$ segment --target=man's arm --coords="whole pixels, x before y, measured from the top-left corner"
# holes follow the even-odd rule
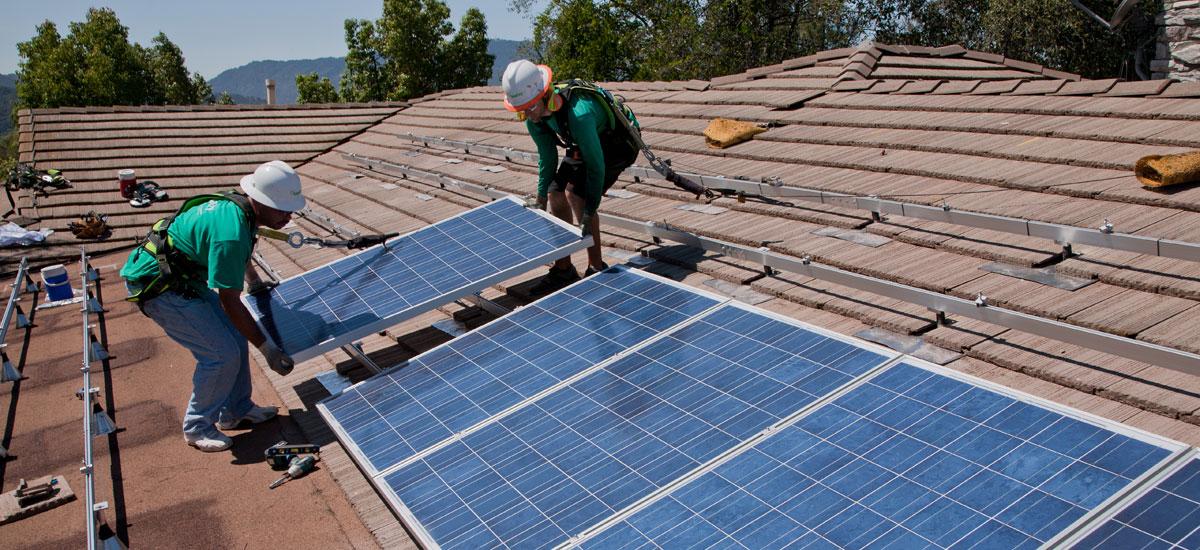
[[[548,194],[549,183],[554,179],[556,173],[558,160],[558,150],[553,134],[541,124],[526,120],[526,127],[535,143],[539,157],[538,164],[538,180],[537,197],[543,200]]]
[[[220,288],[218,292],[219,300],[223,309],[236,329],[255,347],[259,347],[267,340],[259,329],[252,316],[240,300],[241,291],[237,289]]]
[[[576,111],[569,121],[573,138],[580,151],[585,168],[586,178],[586,200],[584,213],[594,215],[598,209],[603,191],[605,171],[605,163],[604,154],[596,126],[597,121],[592,111]]]

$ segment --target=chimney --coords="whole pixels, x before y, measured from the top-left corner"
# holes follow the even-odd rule
[[[1163,3],[1163,10],[1156,22],[1160,28],[1155,58],[1151,65],[1154,79],[1171,78],[1182,81],[1200,81],[1200,1],[1192,0],[1168,0]]]
[[[268,105],[272,105],[276,104],[275,80],[271,79],[266,79],[265,83],[267,92],[266,100]]]

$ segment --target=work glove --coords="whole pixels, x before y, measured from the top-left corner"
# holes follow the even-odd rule
[[[528,208],[541,210],[545,211],[547,203],[547,197],[543,196],[539,196],[535,197],[527,197],[525,201],[525,207]]]
[[[585,211],[581,217],[581,236],[584,237],[591,235],[590,227],[594,214]]]
[[[277,281],[261,279],[251,282],[246,285],[246,293],[252,295],[274,288],[279,285]]]
[[[270,369],[284,377],[294,369],[294,362],[292,358],[287,355],[269,340],[264,340],[263,344],[258,346],[258,350],[263,354]]]

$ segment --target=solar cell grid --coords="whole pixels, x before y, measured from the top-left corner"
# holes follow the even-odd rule
[[[517,412],[384,477],[384,483],[442,548],[472,548],[501,544],[515,548],[546,547],[561,543],[694,469],[826,393],[886,361],[887,357],[735,305],[725,305],[684,327],[528,405]]]
[[[407,365],[385,373],[353,387],[320,405],[375,472],[380,472],[421,451],[719,303],[716,299],[651,279],[634,271],[612,270],[592,276],[585,281],[517,311],[409,361]]]
[[[584,543],[585,548],[684,547],[730,546],[820,548],[1036,548],[1171,454],[1168,449],[967,383],[902,362],[886,371],[606,530]]]
[[[1200,549],[1200,460],[1192,459],[1100,526],[1077,543],[1073,548],[1084,549],[1118,548],[1130,550],[1166,548]]]
[[[537,210],[527,209],[515,200],[504,198],[390,241],[386,247],[374,247],[281,282],[278,288],[242,298],[264,332],[287,353],[300,361],[401,321],[405,315],[417,314],[438,302],[452,299],[559,255],[565,255],[589,243],[580,240],[578,231]]]

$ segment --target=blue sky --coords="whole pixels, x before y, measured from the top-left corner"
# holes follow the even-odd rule
[[[32,37],[41,21],[49,19],[59,27],[60,34],[66,35],[68,22],[83,20],[89,6],[111,7],[129,30],[131,41],[147,44],[161,30],[183,49],[188,68],[210,79],[223,70],[261,59],[299,59],[345,55],[343,21],[348,18],[378,18],[382,10],[382,0],[245,0],[241,1],[219,0],[112,0],[105,2],[68,0],[0,0],[0,18],[5,29],[0,35],[0,73],[14,73],[19,65],[16,44]],[[484,1],[443,0],[450,6],[455,26],[466,9],[474,5],[484,11],[491,38],[526,39],[532,35],[531,22],[524,16],[509,12],[507,0]],[[538,9],[545,5],[544,0],[535,3]]]

